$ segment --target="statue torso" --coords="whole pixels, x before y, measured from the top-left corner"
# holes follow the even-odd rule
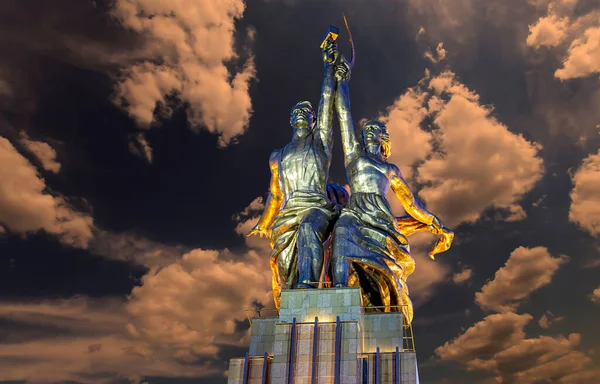
[[[388,175],[389,169],[389,163],[363,152],[360,156],[357,157],[348,165],[346,170],[352,193],[374,193],[379,194],[385,197],[390,187]]]
[[[283,148],[279,150],[279,166],[280,184],[285,195],[286,202],[290,198],[294,191],[312,192],[317,194],[326,195],[326,186],[329,166],[331,160],[325,151],[322,144],[318,138],[312,134],[305,139],[292,141]]]

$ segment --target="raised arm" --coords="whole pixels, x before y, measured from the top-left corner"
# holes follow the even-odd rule
[[[321,96],[318,108],[316,126],[317,132],[326,151],[331,155],[333,143],[333,130],[332,126],[333,120],[333,103],[335,83],[334,72],[334,64],[337,60],[338,56],[337,45],[336,41],[329,41],[326,45],[322,52],[324,64],[324,75],[321,90]]]
[[[442,225],[438,218],[423,207],[415,198],[401,174],[398,168],[394,165],[390,164],[391,169],[389,179],[390,181],[390,185],[396,196],[400,201],[407,214],[409,215],[418,221],[429,226],[434,234],[442,234]]]
[[[335,105],[340,125],[344,155],[345,164],[346,166],[359,155],[362,148],[356,136],[356,133],[351,114],[350,108],[349,82],[350,76],[350,67],[347,61],[342,57],[339,64],[335,67],[335,77],[337,81],[337,89],[335,95]]]
[[[271,171],[270,191],[266,202],[264,211],[259,221],[253,229],[249,232],[247,236],[258,234],[261,237],[270,237],[270,227],[275,217],[281,208],[283,202],[284,196],[279,184],[279,165],[278,158],[279,151],[274,151],[270,158],[269,163]]]

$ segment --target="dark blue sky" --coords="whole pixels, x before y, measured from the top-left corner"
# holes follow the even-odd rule
[[[598,373],[600,344],[598,292],[600,197],[600,86],[597,66],[600,6],[592,1],[356,0],[321,1],[301,0],[174,1],[159,7],[150,0],[126,1],[2,1],[0,13],[0,381],[110,383],[142,380],[151,383],[182,382],[223,383],[228,358],[242,356],[247,344],[245,310],[258,301],[270,308],[267,243],[241,236],[256,220],[269,183],[268,156],[291,139],[288,111],[300,99],[317,104],[322,71],[318,41],[329,24],[342,26],[341,12],[348,16],[358,56],[351,81],[353,119],[384,119],[392,135],[393,161],[398,165],[423,203],[457,232],[454,246],[434,263],[422,256],[435,238],[416,237],[413,247],[418,269],[408,282],[416,307],[414,329],[423,383],[487,383],[494,378],[503,383],[588,383]],[[331,181],[346,184],[338,134],[336,130]],[[343,32],[339,49],[349,55],[349,47]],[[140,112],[154,113],[150,125]]]

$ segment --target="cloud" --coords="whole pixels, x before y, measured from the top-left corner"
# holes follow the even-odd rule
[[[514,313],[506,312],[507,313],[493,314],[488,316],[468,329],[454,340],[447,342],[442,346],[436,348],[435,353],[443,360],[454,360],[462,363],[472,368],[479,366],[484,358],[492,356],[516,344],[526,336],[522,328],[534,318],[528,314],[519,315]]]
[[[268,260],[269,245],[267,239],[247,238],[249,250],[242,252],[232,252],[228,250],[210,250],[196,249],[187,253],[180,259],[160,269],[153,269],[143,277],[141,286],[134,288],[127,304],[127,310],[133,319],[129,326],[130,333],[147,351],[162,350],[166,349],[179,360],[189,362],[201,360],[215,355],[221,344],[238,344],[246,336],[237,330],[236,324],[246,319],[245,310],[254,307],[254,303],[258,302],[269,308],[274,307],[270,291],[271,277]],[[237,233],[246,233],[258,220],[257,215],[239,223],[236,229]],[[247,210],[253,207],[254,202]]]
[[[535,185],[543,173],[542,160],[538,157],[539,145],[527,141],[523,136],[512,133],[505,126],[490,115],[490,109],[479,104],[478,95],[456,80],[455,74],[449,70],[429,80],[428,91],[432,94],[429,103],[437,130],[436,134],[439,150],[418,167],[418,181],[426,186],[418,193],[427,203],[429,209],[436,214],[448,225],[452,226],[462,222],[471,222],[476,220],[485,209],[491,206],[509,210],[514,220],[514,213],[523,212],[516,207],[518,200]]]
[[[89,251],[94,254],[98,255],[110,260],[115,260],[129,262],[145,266],[149,268],[159,268],[171,264],[190,250],[182,246],[178,245],[172,245],[156,242],[135,233],[116,233],[101,229],[96,229],[94,238],[89,242]]]
[[[572,175],[573,188],[570,194],[571,202],[569,213],[569,220],[575,223],[593,236],[600,235],[600,195],[598,192],[600,189],[600,150],[595,154],[591,154],[584,159],[581,165]]]
[[[544,329],[548,329],[551,324],[564,320],[564,317],[560,317],[556,316],[551,312],[550,311],[546,311],[541,317],[538,321],[539,326]]]
[[[585,370],[569,374],[561,378],[559,382],[565,384],[587,384],[591,383],[599,377],[600,377],[600,369],[596,369],[594,370]]]
[[[424,76],[415,87],[410,88],[393,103],[379,119],[387,125],[392,141],[392,154],[388,161],[399,166],[408,182],[413,175],[412,168],[416,168],[416,182],[423,187],[417,194],[426,202],[429,210],[440,217],[446,225],[453,226],[463,222],[474,222],[486,208],[493,207],[506,211],[505,220],[514,222],[527,216],[518,202],[524,194],[531,190],[543,174],[542,160],[538,155],[541,146],[509,131],[507,127],[490,115],[491,108],[479,105],[479,96],[457,80],[453,72],[446,70],[435,77],[427,70]],[[403,210],[397,198],[390,192],[388,199],[395,213],[400,214]],[[394,151],[394,141],[401,137],[402,151]],[[431,127],[425,127],[428,121],[432,121]]]
[[[543,336],[533,339],[524,339],[507,349],[496,354],[488,364],[490,369],[496,372],[500,383],[521,383],[525,384],[552,381],[565,376],[570,373],[580,371],[592,360],[583,353],[574,349],[580,342],[580,334],[572,333],[566,338],[562,336],[553,337]]]
[[[592,301],[596,303],[600,303],[600,287],[599,287],[595,289],[590,296],[591,301]]]
[[[600,27],[586,29],[582,37],[575,39],[570,45],[567,58],[563,61],[563,68],[559,69],[555,72],[555,76],[562,80],[588,76],[592,74],[600,72]]]
[[[571,382],[564,380],[577,372],[579,376],[588,377],[587,371],[582,371],[591,360],[588,356],[581,352],[576,350],[581,338],[580,334],[572,333],[567,337],[559,335],[555,337],[545,336],[525,339],[524,327],[534,318],[528,314],[521,315],[510,312],[490,315],[466,330],[463,334],[439,347],[434,351],[443,360],[453,360],[465,365],[471,371],[487,371],[496,374],[495,382],[507,384],[509,383],[530,384],[541,382]]]
[[[564,256],[553,258],[545,247],[528,248],[520,247],[513,251],[505,265],[496,272],[494,279],[485,284],[480,292],[475,293],[475,302],[484,310],[492,310],[500,312],[513,311],[517,308],[521,301],[540,288],[550,283],[553,276],[563,263],[568,261],[568,257]]]
[[[560,52],[565,52],[565,56],[562,62],[562,67],[555,71],[555,77],[561,80],[566,80],[580,77],[584,77],[600,72],[600,28],[597,21],[600,16],[599,10],[594,10],[578,17],[574,17],[574,9],[577,1],[573,0],[547,2],[547,14],[541,17],[533,24],[529,26],[529,34],[526,40],[526,44],[537,49],[543,46],[550,47],[558,47]]]
[[[436,48],[436,56],[433,55],[429,49],[427,49],[424,55],[424,57],[429,59],[432,63],[438,63],[441,61],[446,59],[446,51],[443,47],[443,43],[439,42]]]
[[[0,188],[0,223],[11,232],[18,233],[24,235],[42,230],[58,236],[62,243],[79,248],[86,248],[92,236],[93,220],[91,216],[73,209],[63,197],[55,196],[46,193],[47,188],[44,180],[38,175],[35,167],[17,151],[11,143],[4,138],[0,137]]]
[[[464,268],[461,272],[455,273],[452,277],[452,281],[456,284],[461,284],[471,279],[473,270],[469,268]]]
[[[431,134],[421,129],[421,125],[429,113],[425,103],[427,95],[418,86],[410,88],[396,100],[392,105],[387,108],[385,113],[380,114],[379,120],[386,125],[389,134],[391,138],[392,150],[388,162],[395,164],[400,168],[407,180],[412,177],[412,166],[416,163],[423,161],[432,150],[432,146],[431,142],[432,138]],[[394,144],[397,142],[402,144],[398,149]],[[395,196],[390,202],[396,201]]]
[[[526,44],[535,48],[538,48],[542,46],[554,47],[558,45],[566,38],[566,34],[569,23],[569,18],[560,18],[555,15],[548,15],[548,16],[540,18],[536,23],[529,26],[530,33],[526,40]]]
[[[415,260],[415,272],[408,277],[407,284],[410,291],[410,296],[416,308],[420,307],[428,301],[436,292],[437,287],[447,281],[451,271],[450,267],[439,259],[434,261],[429,258],[428,253],[437,239],[433,235],[425,233],[414,234],[410,239],[411,251],[411,255]]]
[[[56,161],[56,151],[50,145],[45,142],[39,141],[35,141],[31,140],[25,132],[21,132],[20,137],[20,143],[40,161],[44,169],[51,172],[56,173],[60,172],[61,164]]]
[[[0,320],[5,319],[18,324],[21,331],[12,333],[0,343],[0,380],[26,380],[33,383],[65,381],[104,383],[109,379],[127,378],[134,381],[146,376],[194,378],[224,374],[219,358],[222,347],[247,343],[247,332],[238,325],[246,320],[245,310],[254,307],[256,302],[273,308],[270,290],[271,276],[268,260],[269,243],[266,239],[248,238],[246,251],[212,250],[194,249],[179,257],[180,248],[154,242],[137,236],[100,231],[90,245],[91,251],[153,267],[142,279],[140,286],[135,286],[126,301],[115,299],[96,300],[83,297],[62,300],[28,303],[0,303]],[[257,212],[263,208],[262,199],[255,199],[238,217],[237,233],[244,233],[258,221]]]
[[[237,136],[243,134],[247,127],[252,108],[248,92],[250,80],[254,78],[255,72],[252,58],[248,59],[240,71],[231,73],[225,63],[239,58],[234,49],[235,20],[242,17],[245,7],[243,0],[222,1],[216,0],[199,2],[186,0],[175,0],[167,2],[158,2],[150,0],[117,0],[112,14],[127,28],[145,37],[149,52],[148,57],[124,69],[117,91],[117,101],[122,100],[126,109],[141,127],[148,128],[153,121],[157,103],[166,106],[168,97],[175,95],[189,105],[188,120],[193,127],[203,127],[219,136],[219,145],[226,146]]]
[[[11,97],[13,93],[12,88],[7,81],[1,78],[0,79],[0,97]]]
[[[45,383],[69,381],[91,383],[105,383],[110,380],[127,379],[136,382],[143,376],[197,377],[215,369],[200,365],[196,366],[180,364],[168,355],[164,355],[152,360],[138,353],[140,348],[136,346],[126,330],[128,317],[122,300],[113,298],[95,299],[79,297],[70,299],[39,302],[0,302],[0,319],[9,322],[6,328],[8,336],[4,338],[0,344],[0,381],[23,380],[32,383]],[[11,329],[11,324],[17,324],[17,328]]]
[[[144,134],[142,133],[138,133],[130,139],[129,144],[129,148],[130,152],[145,159],[148,163],[152,163],[153,157],[153,151]]]

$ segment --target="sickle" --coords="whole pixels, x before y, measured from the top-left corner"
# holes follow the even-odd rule
[[[350,68],[353,68],[355,61],[355,49],[351,33],[349,27],[346,17],[344,13],[342,13],[349,40],[351,47],[351,58],[349,64]]]

